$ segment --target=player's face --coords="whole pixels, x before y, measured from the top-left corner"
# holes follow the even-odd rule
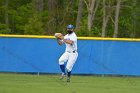
[[[73,29],[67,28],[68,35],[69,33],[70,35],[73,31]]]

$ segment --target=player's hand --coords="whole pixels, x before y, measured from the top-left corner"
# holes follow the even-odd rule
[[[55,35],[54,35],[57,40],[60,40],[58,39],[63,40],[64,38],[64,37],[62,33],[55,33]]]

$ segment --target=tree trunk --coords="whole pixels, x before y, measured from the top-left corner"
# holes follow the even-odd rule
[[[131,36],[129,36],[133,38],[136,37],[136,26],[137,22],[136,18],[137,16],[137,12],[135,8],[137,2],[135,1],[137,0],[134,0],[132,1],[133,5],[132,18],[133,18],[132,21],[132,29]]]
[[[111,16],[111,11],[112,11],[110,6],[110,4],[106,10],[105,0],[103,0],[103,19],[102,28],[102,32],[101,37],[105,37],[106,35],[106,30],[107,24],[109,20],[110,14]],[[107,14],[107,12],[108,12],[108,13]]]
[[[118,21],[120,9],[121,0],[117,0],[116,10],[115,14],[115,18],[114,31],[113,38],[117,38],[118,36]]]
[[[81,21],[82,17],[83,5],[83,0],[80,0],[79,2],[78,11],[76,23],[76,30],[79,30],[80,28]]]
[[[100,0],[96,0],[96,2],[94,10],[92,14],[92,27],[94,22],[96,12],[98,8]]]
[[[35,6],[37,11],[42,12],[44,8],[44,0],[36,0],[35,2]]]
[[[92,31],[91,30],[93,26],[93,22],[95,18],[95,16],[99,3],[100,0],[88,0],[88,4],[86,0],[84,0],[85,3],[87,7],[88,13],[88,24],[87,28],[88,26],[88,31]]]
[[[8,8],[9,0],[6,0],[5,3],[5,23],[8,27],[9,23],[8,12]]]
[[[57,2],[59,1],[53,0],[48,0],[48,21],[46,25],[47,26],[46,31],[47,31],[46,34],[51,34],[55,31],[56,25],[56,21],[55,23],[57,16],[56,18],[57,8]]]
[[[88,30],[91,31],[92,25],[93,13],[95,2],[95,0],[89,0],[89,4],[88,7],[89,5],[88,16]]]
[[[103,19],[102,32],[101,36],[104,37],[105,37],[106,33],[106,11],[105,7],[106,9],[105,0],[103,0]]]

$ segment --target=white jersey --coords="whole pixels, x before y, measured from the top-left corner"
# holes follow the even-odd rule
[[[66,52],[70,51],[68,52],[77,51],[77,37],[75,33],[74,32],[70,34],[66,34],[64,37],[64,39],[68,40],[72,40],[74,42],[71,44],[64,43],[66,44],[66,51],[65,49]]]

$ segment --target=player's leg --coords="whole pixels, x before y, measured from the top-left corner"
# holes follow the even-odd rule
[[[77,59],[78,55],[77,51],[76,53],[69,53],[69,57],[66,68],[67,70],[67,82],[70,82],[70,78],[72,69]]]
[[[68,53],[64,52],[66,53],[62,53],[64,54],[59,58],[59,64],[62,74],[61,75],[61,79],[60,77],[61,81],[64,77],[65,73],[65,67],[64,63],[68,60]]]

